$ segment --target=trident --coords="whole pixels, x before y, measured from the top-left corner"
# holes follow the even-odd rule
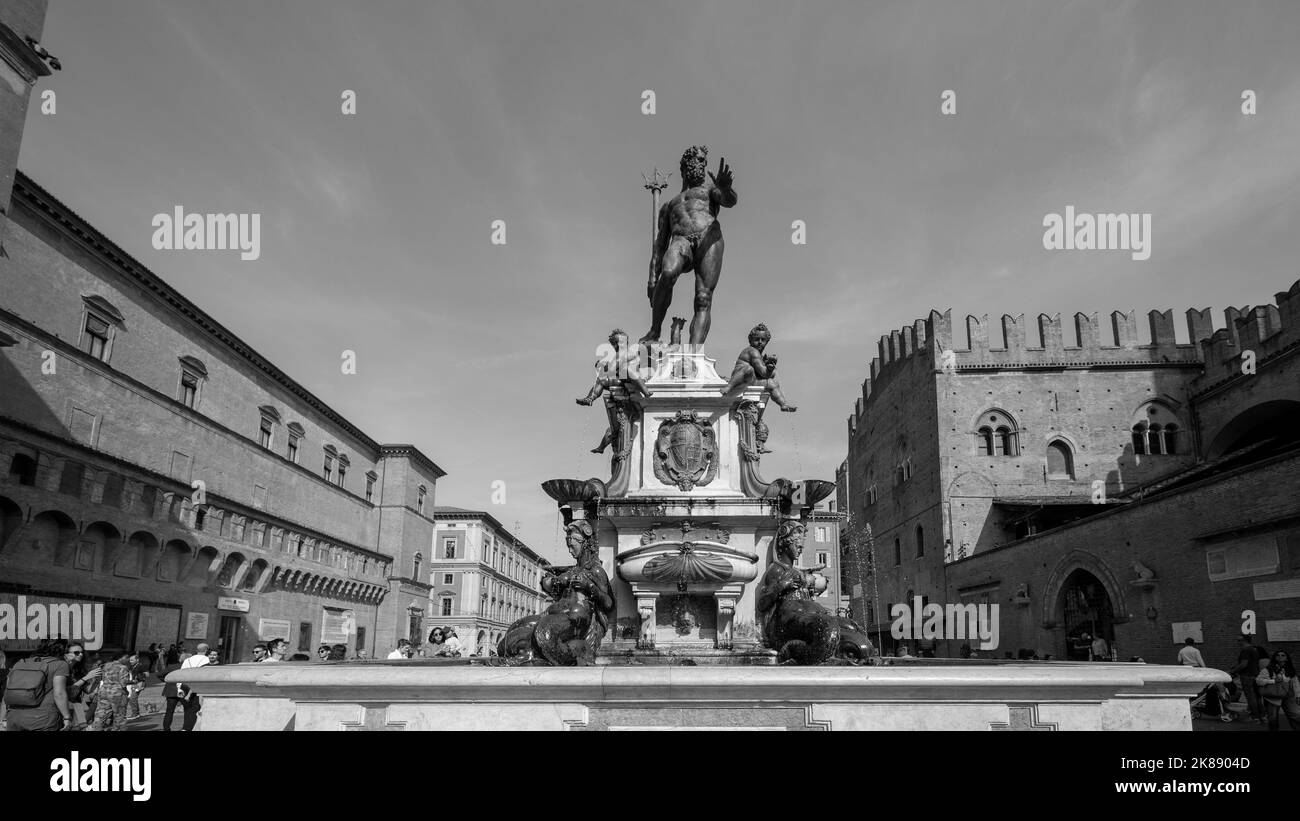
[[[659,172],[656,165],[651,176],[647,176],[643,172],[644,188],[652,192],[651,233],[651,258],[648,272],[647,297],[653,300],[653,291],[656,285],[655,267],[656,263],[655,253],[658,231],[658,213],[660,205],[660,192],[666,189],[671,173],[665,174]]]

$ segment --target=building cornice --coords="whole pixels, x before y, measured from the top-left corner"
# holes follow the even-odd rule
[[[34,84],[39,77],[47,76],[52,73],[51,69],[22,37],[5,24],[0,23],[0,58],[18,73],[28,85]]]
[[[379,458],[404,457],[409,458],[426,469],[434,473],[437,479],[448,474],[415,446],[410,444],[385,444],[379,446],[378,451]]]
[[[163,305],[188,320],[211,339],[216,341],[263,373],[362,444],[378,457],[385,448],[393,448],[392,455],[409,455],[441,476],[447,474],[412,445],[381,445],[272,363],[220,323],[135,259],[21,171],[16,170],[12,199],[26,206],[49,225],[72,239],[119,274],[141,286]]]

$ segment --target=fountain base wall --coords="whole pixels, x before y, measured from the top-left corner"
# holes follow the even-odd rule
[[[444,664],[413,661],[393,663],[236,665],[177,671],[172,677],[193,687],[203,700],[200,730],[601,730],[630,729],[919,730],[1191,730],[1189,701],[1208,683],[1229,680],[1218,670],[1160,665],[1039,663],[1026,665],[881,667],[835,666],[818,667],[605,665],[579,668],[499,667],[458,662]]]

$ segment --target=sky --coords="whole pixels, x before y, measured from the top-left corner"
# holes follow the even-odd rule
[[[937,309],[962,316],[1127,311],[1167,310],[1222,308],[1266,303],[1296,280],[1300,245],[1300,2],[1074,2],[965,0],[914,2],[511,2],[51,0],[42,42],[64,65],[36,88],[57,90],[56,115],[30,108],[19,168],[376,440],[414,443],[449,473],[436,487],[436,504],[487,510],[546,558],[562,556],[555,506],[538,485],[548,478],[609,477],[608,459],[589,454],[605,426],[603,410],[573,403],[592,384],[594,352],[615,325],[639,337],[650,324],[645,289],[651,206],[640,175],[656,167],[674,174],[683,149],[701,142],[732,166],[739,203],[720,215],[727,246],[706,352],[726,374],[753,324],[766,322],[796,414],[772,414],[764,475],[831,479],[847,452],[847,422],[881,336]],[[152,249],[152,217],[181,205],[189,212],[261,213],[261,256],[252,262],[224,252],[178,253]],[[1151,259],[1139,262],[1123,251],[1046,251],[1043,218],[1070,205],[1080,212],[1152,214]],[[690,275],[679,281],[671,315],[691,316]],[[341,351],[357,352],[357,373],[341,373]],[[341,113],[343,90],[356,91],[356,115]],[[506,244],[491,243],[493,220],[506,222]],[[806,223],[806,244],[791,243],[793,221]],[[1256,114],[1242,114],[1244,89],[1256,93]],[[955,92],[955,114],[940,111],[944,91]],[[655,91],[655,113],[642,113],[643,91]]]

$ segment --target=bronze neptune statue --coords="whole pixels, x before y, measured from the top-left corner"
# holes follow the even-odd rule
[[[595,528],[589,520],[577,520],[566,526],[566,543],[577,564],[544,577],[540,585],[555,601],[544,613],[520,619],[510,626],[498,646],[498,655],[519,663],[527,662],[565,666],[586,666],[594,664],[596,651],[616,610],[612,587],[606,573],[598,561]]]
[[[707,146],[693,146],[685,151],[681,159],[682,191],[660,208],[647,290],[652,307],[652,325],[641,342],[656,342],[660,340],[662,325],[671,303],[673,289],[679,274],[694,271],[696,276],[694,304],[695,311],[690,327],[689,343],[697,348],[705,342],[710,328],[712,298],[721,273],[724,243],[717,217],[720,209],[734,207],[738,198],[732,187],[733,176],[724,159],[720,161],[717,176],[707,171]]]

